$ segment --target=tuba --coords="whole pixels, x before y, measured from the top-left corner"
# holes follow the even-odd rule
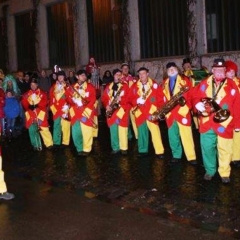
[[[213,120],[214,122],[219,123],[223,122],[228,119],[230,115],[230,111],[228,109],[224,109],[220,107],[220,105],[216,102],[214,98],[204,97],[206,98],[202,98],[201,100],[204,104],[206,110],[204,112],[200,112],[200,113],[203,117],[207,117],[214,113]]]

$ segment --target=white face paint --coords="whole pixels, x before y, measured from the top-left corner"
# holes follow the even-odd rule
[[[226,77],[232,79],[235,77],[235,71],[231,69],[227,72],[226,73]]]
[[[213,74],[215,79],[220,80],[225,78],[226,76],[226,68],[224,67],[214,67],[212,70]]]
[[[176,76],[178,73],[178,71],[176,67],[171,67],[167,69],[167,75],[170,77]]]

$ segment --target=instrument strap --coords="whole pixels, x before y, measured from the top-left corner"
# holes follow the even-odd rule
[[[213,97],[211,98],[216,99],[217,95],[221,89],[225,82],[226,78],[224,80],[220,82],[219,87],[215,89],[214,79],[213,78],[212,85],[212,95]],[[216,93],[215,91],[217,89]]]

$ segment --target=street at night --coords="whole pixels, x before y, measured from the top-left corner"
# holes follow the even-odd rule
[[[109,141],[109,130],[102,115],[99,119],[99,136],[94,140],[93,149],[88,157],[78,156],[72,143],[68,148],[50,150],[46,149],[40,152],[32,151],[27,130],[20,136],[9,141],[5,140],[2,144],[3,152],[3,165],[8,191],[15,194],[15,199],[10,201],[1,200],[0,204],[2,219],[0,235],[1,239],[158,239],[219,239],[239,238],[240,223],[239,219],[240,179],[239,168],[232,168],[230,184],[223,184],[218,174],[210,181],[203,180],[204,169],[202,164],[199,141],[199,134],[197,130],[193,130],[198,162],[198,166],[191,166],[184,157],[181,163],[170,163],[171,155],[169,147],[165,122],[160,122],[161,132],[165,149],[165,159],[161,160],[155,157],[151,144],[149,150],[149,155],[141,158],[137,158],[137,143],[135,139],[129,141],[129,150],[127,155],[111,155],[111,149]],[[90,221],[94,227],[85,224]]]

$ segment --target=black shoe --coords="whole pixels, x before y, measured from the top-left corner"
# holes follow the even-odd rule
[[[89,152],[85,152],[83,151],[80,156],[86,157],[91,153]]]
[[[83,151],[80,151],[78,152],[77,153],[78,156],[82,156]]]
[[[170,163],[179,163],[181,160],[181,158],[172,158],[170,161]]]
[[[189,164],[193,166],[196,166],[197,165],[197,161],[195,160],[192,160],[188,161]]]
[[[120,150],[112,150],[111,155],[115,155],[120,153]]]
[[[58,144],[54,144],[53,147],[55,148],[59,148],[61,146]]]
[[[203,178],[203,179],[207,181],[211,181],[213,177],[213,176],[210,175],[206,173]]]
[[[36,151],[42,151],[42,147],[34,147],[33,150]]]
[[[123,155],[127,155],[128,153],[128,151],[126,150],[121,150],[121,154]]]
[[[221,180],[222,178],[222,183],[228,184],[229,182],[230,184],[230,178],[228,177],[222,177]]]
[[[159,159],[164,159],[165,155],[164,157],[164,154],[156,154],[156,157]]]
[[[13,198],[15,197],[14,194],[7,192],[2,193],[0,195],[0,199],[9,200],[15,199]]]
[[[239,168],[240,168],[240,160],[234,160],[231,162],[234,167]]]
[[[46,149],[51,151],[52,149],[53,151],[54,147],[53,145],[46,147]]]
[[[148,156],[148,153],[138,153],[138,155],[137,155],[139,158]]]

